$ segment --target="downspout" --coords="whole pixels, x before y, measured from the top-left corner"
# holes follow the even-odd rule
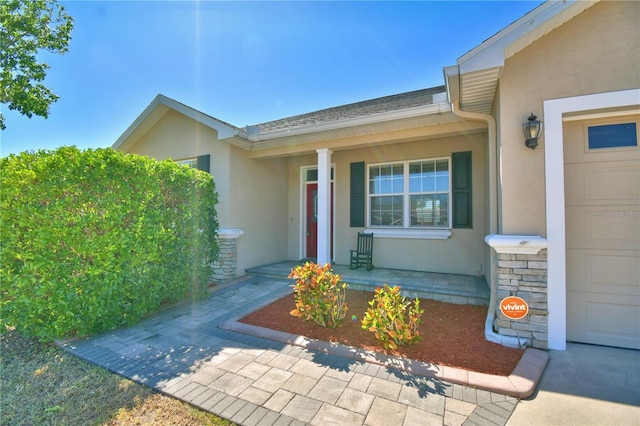
[[[489,114],[461,111],[458,100],[452,102],[452,112],[458,117],[475,121],[483,121],[487,123],[488,131],[489,183],[489,235],[498,234],[498,206],[497,195],[498,191],[497,168],[497,127],[495,118]],[[494,265],[490,263],[489,268],[490,296],[489,307],[485,324],[485,338],[489,341],[510,347],[519,347],[518,338],[510,336],[504,336],[494,332],[493,325],[495,318],[496,294],[496,287]]]
[[[489,198],[490,234],[494,234],[498,232],[497,196],[497,144],[496,121],[494,117],[489,114],[462,111],[459,106],[459,100],[452,102],[452,112],[458,117],[475,121],[483,121],[487,123],[488,129],[489,175]]]

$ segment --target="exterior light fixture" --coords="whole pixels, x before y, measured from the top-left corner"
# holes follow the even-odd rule
[[[523,132],[526,139],[525,144],[528,148],[535,149],[538,145],[538,140],[540,136],[542,128],[542,122],[538,120],[536,116],[532,112],[528,119],[528,121],[522,125]]]

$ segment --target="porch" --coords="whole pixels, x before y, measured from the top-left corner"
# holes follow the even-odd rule
[[[412,298],[416,297],[436,300],[446,302],[460,304],[489,305],[490,290],[484,277],[476,276],[427,272],[380,268],[376,267],[369,272],[365,268],[351,269],[346,265],[339,265],[332,265],[334,272],[341,275],[343,279],[352,289],[373,291],[377,287],[386,283],[391,286],[399,285],[406,296]],[[250,268],[245,271],[249,274],[266,277],[280,278],[287,277],[293,267],[304,263],[303,259],[297,262],[293,261],[285,261],[267,265]]]

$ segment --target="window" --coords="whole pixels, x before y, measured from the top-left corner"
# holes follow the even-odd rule
[[[308,182],[314,182],[318,180],[318,171],[317,167],[312,169],[307,169],[305,173],[305,181]],[[331,170],[331,176],[330,178],[333,182],[334,176],[334,169],[332,165]]]
[[[588,145],[589,149],[619,148],[624,147],[633,147],[637,145],[636,123],[623,123],[621,124],[617,124],[593,126],[588,126]]]
[[[445,228],[449,227],[450,172],[449,158],[436,159],[409,161],[386,164],[369,165],[368,189],[369,207],[369,226],[373,226],[407,228],[412,227],[423,228],[430,227]]]
[[[195,157],[197,158],[191,158],[179,160],[174,161],[178,164],[210,173],[211,158],[211,154],[205,154]]]
[[[176,163],[181,165],[185,165],[191,168],[197,168],[197,158],[191,158],[193,159],[188,159],[180,160],[176,161]]]

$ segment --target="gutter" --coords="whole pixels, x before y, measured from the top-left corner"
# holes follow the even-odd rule
[[[497,127],[495,118],[489,114],[472,112],[467,112],[460,109],[459,100],[451,102],[452,108],[452,112],[458,117],[474,121],[483,121],[487,123],[488,129],[489,175],[489,198],[490,234],[496,234],[498,230],[497,188],[498,190],[497,179]]]
[[[289,129],[281,129],[269,132],[261,133],[252,133],[248,132],[244,129],[236,129],[233,136],[237,136],[252,142],[261,142],[286,137],[303,135],[366,125],[417,117],[425,115],[444,114],[451,112],[450,104],[445,101],[416,107],[412,107],[397,111],[389,111],[367,115],[362,117],[356,117],[316,124],[312,124]],[[444,95],[443,91],[440,95]]]

